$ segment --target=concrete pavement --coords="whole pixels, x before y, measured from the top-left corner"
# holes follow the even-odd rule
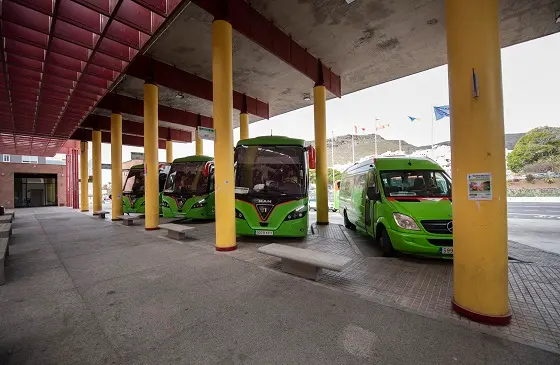
[[[345,291],[337,290],[255,265],[224,254],[216,254],[212,242],[205,242],[203,238],[212,234],[203,225],[198,230],[204,234],[194,241],[178,242],[164,238],[162,232],[147,233],[140,227],[128,227],[94,218],[64,208],[18,209],[10,260],[7,270],[8,283],[0,288],[0,363],[7,364],[359,364],[367,363],[388,364],[560,364],[559,355],[473,330],[444,321],[435,320],[369,301]]]

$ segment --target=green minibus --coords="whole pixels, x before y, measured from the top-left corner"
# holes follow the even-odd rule
[[[339,199],[339,206],[346,228],[359,229],[379,241],[384,255],[390,256],[396,251],[411,254],[450,258],[453,254],[451,184],[451,179],[439,165],[428,157],[397,157],[377,158],[357,164],[347,169],[342,175]]]
[[[214,169],[213,158],[208,156],[196,155],[175,159],[173,162],[164,187],[162,195],[161,206],[164,218],[179,218],[199,220],[215,219]]]
[[[237,144],[235,151],[235,198],[236,230],[238,235],[247,236],[259,235],[264,236],[302,237],[307,236],[308,228],[308,191],[309,187],[308,152],[309,147],[305,146],[304,140],[278,136],[267,136],[241,140]]]
[[[144,190],[145,186],[144,175],[144,165],[141,164],[132,166],[128,172],[125,180],[123,186],[122,202],[123,206],[123,213],[129,214],[134,213],[138,213],[143,214],[145,211],[145,201]],[[161,203],[161,192],[163,189],[168,173],[170,169],[170,165],[166,163],[160,163],[158,168],[159,172],[158,179],[159,183],[160,201]],[[160,214],[161,212],[161,206],[160,208]]]

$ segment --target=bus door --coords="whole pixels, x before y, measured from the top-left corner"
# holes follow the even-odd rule
[[[373,222],[377,221],[376,220],[375,209],[375,201],[371,201],[367,196],[366,192],[368,187],[375,187],[377,191],[375,175],[375,170],[371,169],[373,170],[369,170],[366,176],[366,189],[364,189],[365,211],[365,229],[367,233],[373,236],[374,232],[374,226]]]

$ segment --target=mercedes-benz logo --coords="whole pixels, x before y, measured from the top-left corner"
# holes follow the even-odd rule
[[[446,224],[448,225],[446,226],[448,231],[451,233],[453,233],[453,223],[454,222],[450,221]]]

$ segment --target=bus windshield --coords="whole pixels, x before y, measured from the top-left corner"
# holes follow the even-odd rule
[[[171,169],[166,182],[164,190],[165,193],[170,193],[199,195],[208,194],[209,177],[203,175],[203,173],[206,162],[196,161],[198,162],[181,162],[172,164]]]
[[[142,194],[144,193],[144,169],[130,169],[123,188],[123,193],[127,193]]]
[[[401,197],[405,196],[426,197],[451,197],[451,179],[442,171],[432,171],[424,170],[418,171],[407,170],[403,171],[381,171],[380,174],[382,186],[386,197]]]
[[[283,195],[306,195],[307,190],[306,181],[306,174],[305,151],[304,147],[298,146],[239,146],[236,150],[236,174],[235,181],[236,193],[269,193]]]

